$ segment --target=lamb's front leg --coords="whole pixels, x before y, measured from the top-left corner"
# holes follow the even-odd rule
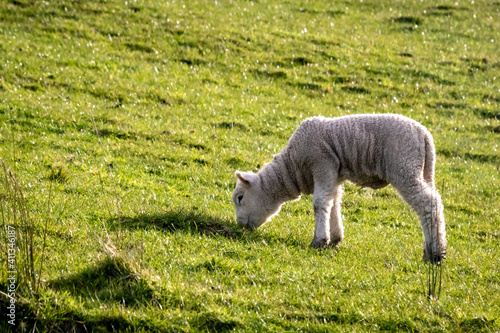
[[[335,185],[336,179],[330,179],[334,177],[326,177],[319,180],[315,179],[313,199],[313,203],[315,220],[315,231],[313,240],[310,245],[312,248],[325,248],[329,246],[331,241],[330,234],[330,215],[336,190]]]

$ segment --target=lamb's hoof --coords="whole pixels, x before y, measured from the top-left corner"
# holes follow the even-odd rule
[[[320,239],[314,238],[310,245],[311,248],[316,248],[325,249],[330,245],[330,241],[327,239]]]
[[[342,238],[332,238],[331,243],[330,241],[329,247],[331,247],[337,249],[339,245],[342,240]]]
[[[446,252],[439,253],[437,254],[429,255],[428,251],[424,248],[423,260],[432,264],[439,266],[443,263],[443,261],[446,257]]]

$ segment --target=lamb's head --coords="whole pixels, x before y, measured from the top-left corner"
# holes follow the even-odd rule
[[[281,204],[279,203],[262,189],[260,180],[258,175],[251,172],[237,172],[235,174],[237,178],[237,183],[232,196],[233,202],[235,206],[237,221],[240,225],[253,229],[257,228],[269,220],[273,216],[279,212]]]

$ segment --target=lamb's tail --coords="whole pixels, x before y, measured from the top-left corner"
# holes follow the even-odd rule
[[[432,136],[426,129],[426,134],[424,138],[425,142],[425,161],[423,171],[423,177],[425,182],[432,187],[434,187],[434,177],[436,157],[435,147],[433,141]]]

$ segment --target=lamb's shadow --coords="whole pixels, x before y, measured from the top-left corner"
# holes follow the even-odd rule
[[[173,233],[180,232],[186,232],[190,234],[204,235],[210,237],[223,237],[234,241],[245,242],[264,242],[268,244],[275,243],[284,243],[290,246],[306,247],[308,244],[303,244],[290,235],[283,237],[267,234],[264,232],[252,231],[243,227],[232,221],[222,219],[207,215],[198,211],[192,211],[180,210],[176,211],[170,210],[157,214],[143,214],[132,217],[123,216],[110,221],[109,230],[116,231],[121,228],[132,229],[150,229],[161,230]]]
[[[220,236],[231,239],[241,239],[249,231],[230,221],[224,220],[195,211],[187,211],[183,210],[175,211],[171,210],[151,215],[147,214],[142,214],[132,217],[122,216],[111,221],[110,230],[115,231],[120,228],[135,229],[154,229],[167,231],[172,233],[184,231],[193,234],[201,234],[209,236]]]
[[[119,303],[125,306],[134,306],[150,302],[154,297],[154,293],[152,289],[145,280],[133,272],[127,264],[122,260],[118,258],[111,258],[107,258],[76,273],[49,282],[49,286],[57,291],[66,292],[92,302],[96,299],[101,303],[111,304],[112,303]]]

